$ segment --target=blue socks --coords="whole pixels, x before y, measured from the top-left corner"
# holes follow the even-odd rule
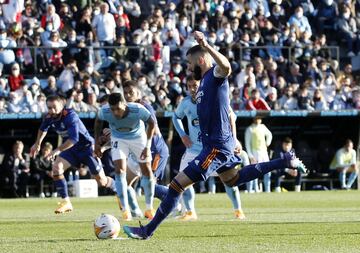
[[[273,170],[278,169],[283,169],[287,167],[287,161],[284,159],[275,159],[268,162],[260,163],[246,166],[239,171],[238,174],[238,178],[235,183],[236,185],[240,185],[250,181],[258,178]]]
[[[194,205],[195,197],[195,192],[193,187],[192,185],[186,189],[183,193],[183,199],[186,210],[186,211],[190,211],[194,212],[195,210],[195,203]]]
[[[115,174],[115,183],[117,196],[119,197],[120,203],[122,207],[123,211],[128,210],[129,210],[128,203],[127,184],[126,177],[126,173],[123,173],[119,174]]]
[[[146,207],[147,210],[149,210],[153,209],[153,204],[155,188],[155,180],[147,176],[143,176],[141,177],[141,181],[140,183],[144,191]]]
[[[54,180],[54,182],[57,192],[60,197],[64,199],[64,198],[68,198],[69,197],[68,192],[67,182],[66,182],[65,178],[61,178],[63,179]]]
[[[160,199],[162,202],[166,196],[168,192],[168,187],[163,185],[155,184],[155,188],[154,197]]]
[[[224,184],[226,192],[232,203],[234,210],[241,210],[241,205],[240,194],[239,190],[237,186],[233,187],[230,187]]]
[[[169,187],[168,193],[164,200],[163,200],[158,208],[154,217],[151,221],[150,223],[145,226],[144,227],[146,232],[149,236],[153,234],[153,233],[156,229],[162,222],[171,212],[176,206],[182,194],[175,190],[171,187]]]
[[[132,212],[139,212],[139,209],[141,213],[141,209],[140,209],[138,204],[135,190],[132,188],[134,187],[128,186],[127,190],[128,196],[128,201],[130,208]]]

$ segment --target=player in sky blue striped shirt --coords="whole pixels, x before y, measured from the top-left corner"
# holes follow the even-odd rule
[[[108,121],[111,131],[111,153],[115,168],[115,184],[118,198],[119,198],[123,213],[122,218],[125,220],[130,220],[132,219],[128,201],[126,176],[127,162],[127,158],[131,152],[135,157],[139,163],[142,172],[141,185],[144,189],[146,206],[145,216],[151,220],[153,216],[153,203],[155,182],[151,166],[151,156],[150,149],[155,127],[155,122],[150,113],[145,107],[137,103],[127,103],[122,93],[110,93],[108,104],[104,105],[98,112],[98,116],[95,122],[95,152],[100,158],[102,154],[99,139],[103,121]],[[148,126],[145,133],[145,122]]]

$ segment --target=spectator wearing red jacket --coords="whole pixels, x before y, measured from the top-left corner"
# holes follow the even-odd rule
[[[258,89],[253,89],[251,92],[251,97],[248,101],[246,105],[246,110],[272,110],[264,99],[260,97],[260,93]]]
[[[11,91],[15,91],[20,88],[20,84],[23,79],[24,81],[24,78],[22,74],[20,74],[20,68],[19,64],[16,63],[12,65],[11,69],[11,73],[8,78],[8,82]]]

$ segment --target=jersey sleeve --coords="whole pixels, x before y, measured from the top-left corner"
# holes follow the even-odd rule
[[[185,109],[184,111],[185,107],[185,100],[183,99],[180,103],[176,109],[174,113],[174,116],[178,117],[176,118],[183,119],[185,116]]]
[[[143,106],[139,106],[139,117],[142,121],[147,122],[150,117],[151,117],[151,113]]]
[[[79,140],[79,120],[80,120],[77,114],[75,113],[71,113],[65,118],[64,123],[67,128],[69,138],[74,144],[78,142]]]
[[[105,120],[104,115],[103,108],[101,107],[97,114],[98,119],[102,120],[103,122]]]
[[[47,132],[51,125],[51,118],[49,117],[45,117],[42,122],[39,129],[43,132]]]
[[[142,103],[143,106],[150,112],[151,116],[157,125],[157,120],[156,116],[155,111],[151,105],[147,103]]]

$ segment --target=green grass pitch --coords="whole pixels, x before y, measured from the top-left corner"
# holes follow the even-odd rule
[[[121,240],[97,240],[93,231],[93,220],[102,213],[108,213],[120,217],[114,197],[103,197],[95,199],[73,199],[74,212],[57,216],[53,212],[57,199],[32,199],[0,200],[0,252],[133,252],[180,252],[184,253],[193,252],[353,252],[360,252],[360,191],[334,191],[322,192],[316,192],[256,194],[241,194],[243,208],[247,217],[246,221],[234,220],[231,205],[225,194],[210,195],[206,194],[197,195],[196,202],[199,220],[195,222],[182,222],[172,218],[167,219],[153,237],[149,241]],[[137,220],[125,224],[138,225]],[[140,197],[140,203],[144,208],[144,199]],[[120,236],[125,238],[125,234],[121,232]],[[143,224],[148,223],[143,219]]]

